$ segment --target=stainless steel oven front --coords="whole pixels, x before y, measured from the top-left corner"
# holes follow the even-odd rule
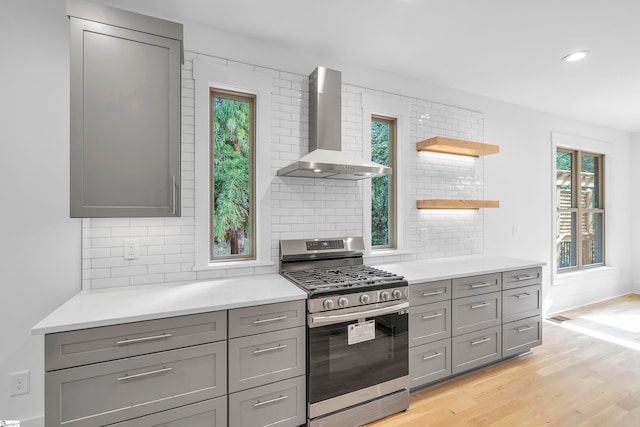
[[[395,412],[406,410],[408,406],[409,372],[408,365],[408,300],[402,299],[355,307],[308,314],[308,413],[310,427],[360,425]]]

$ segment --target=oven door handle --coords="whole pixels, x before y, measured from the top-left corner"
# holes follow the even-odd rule
[[[409,307],[409,302],[407,301],[387,307],[378,308],[369,310],[343,314],[332,315],[326,316],[310,315],[311,324],[309,326],[311,328],[324,325],[356,320],[374,316],[388,314],[404,310]]]

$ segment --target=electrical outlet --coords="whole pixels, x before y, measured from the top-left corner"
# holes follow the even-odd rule
[[[9,375],[10,383],[10,395],[12,396],[25,394],[29,393],[30,389],[30,373],[27,369],[27,371],[16,372]]]
[[[127,260],[131,260],[136,259],[139,257],[138,252],[138,240],[136,239],[124,239],[124,259]]]

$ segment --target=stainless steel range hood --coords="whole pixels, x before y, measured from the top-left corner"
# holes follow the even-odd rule
[[[392,171],[389,167],[360,158],[353,154],[341,151],[341,123],[342,119],[341,108],[341,72],[323,67],[317,67],[309,77],[309,153],[290,165],[278,170],[277,175],[283,176],[356,180],[371,178],[375,176],[390,175]]]

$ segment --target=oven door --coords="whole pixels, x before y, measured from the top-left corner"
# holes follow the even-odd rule
[[[365,401],[404,388],[408,388],[408,309],[409,303],[405,300],[388,302],[350,309],[336,310],[330,312],[310,314],[308,334],[308,384],[309,414],[311,418]],[[378,385],[389,382],[393,390],[385,390]],[[359,392],[369,388],[370,393]]]

